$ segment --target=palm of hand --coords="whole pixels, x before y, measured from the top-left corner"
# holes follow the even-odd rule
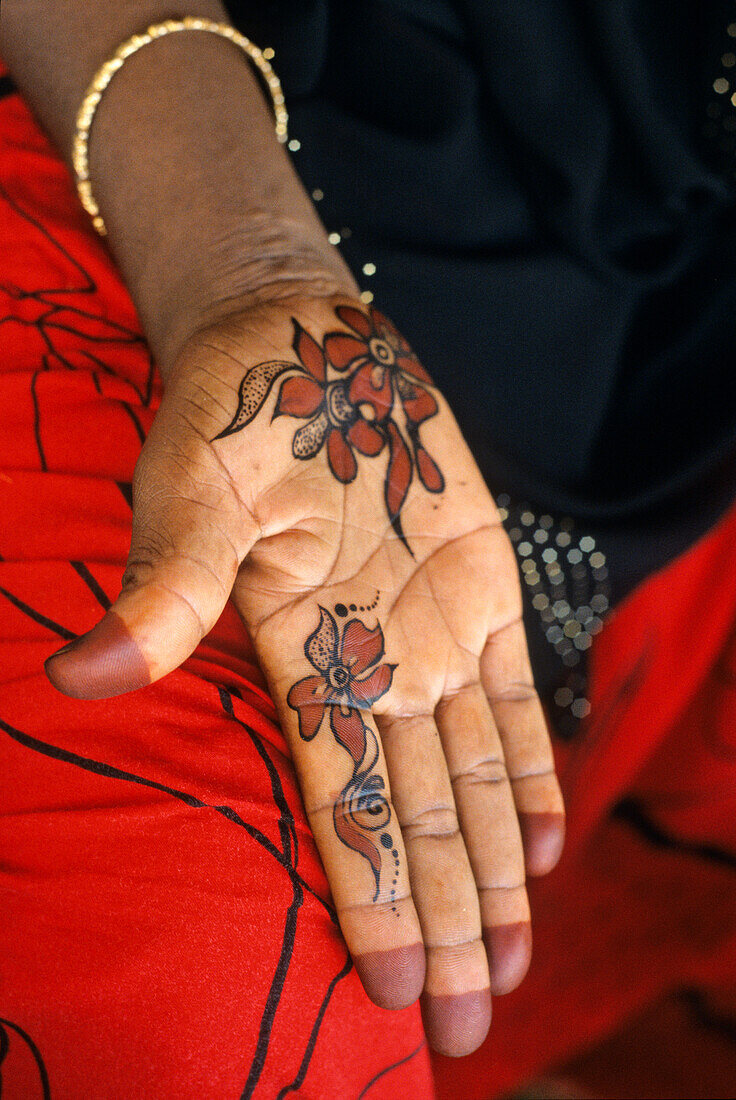
[[[496,993],[515,986],[526,968],[530,943],[520,822],[525,833],[527,868],[539,874],[556,862],[561,840],[561,801],[539,704],[531,684],[514,558],[491,499],[449,411],[405,343],[383,317],[343,306],[334,314],[325,303],[310,303],[293,315],[277,308],[258,318],[235,318],[194,338],[185,350],[137,469],[133,546],[123,591],[115,606],[154,680],[181,662],[215,621],[230,594],[251,633],[291,747],[309,820],[328,875],[346,939],[370,997],[389,1008],[411,1003],[423,990],[426,1028],[433,1044],[448,1053],[465,1053],[481,1042],[490,1021],[489,983]]]

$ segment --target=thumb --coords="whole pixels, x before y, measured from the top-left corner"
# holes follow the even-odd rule
[[[213,627],[228,600],[240,564],[258,535],[258,525],[246,508],[204,436],[191,430],[173,433],[157,418],[137,463],[133,487],[133,525],[131,547],[120,595],[98,625],[47,659],[45,669],[50,682],[63,694],[85,699],[110,697],[148,685],[179,666]]]

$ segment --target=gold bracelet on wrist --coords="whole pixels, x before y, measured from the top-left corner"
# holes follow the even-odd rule
[[[76,117],[76,128],[72,152],[72,160],[80,202],[92,219],[93,224],[99,235],[106,236],[107,230],[93,195],[89,172],[89,135],[96,111],[105,90],[127,59],[143,47],[164,36],[183,31],[203,31],[225,37],[239,47],[255,66],[271,98],[274,112],[276,138],[281,143],[286,143],[288,117],[280,82],[270,63],[273,53],[271,49],[262,50],[231,26],[200,17],[184,17],[180,19],[171,19],[149,26],[146,31],[132,36],[122,43],[111,58],[100,67],[89,86]]]

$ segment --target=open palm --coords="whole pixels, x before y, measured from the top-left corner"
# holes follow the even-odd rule
[[[514,557],[487,489],[445,402],[399,334],[383,316],[352,303],[309,300],[235,316],[193,337],[183,349],[135,473],[133,543],[121,594],[103,623],[47,666],[52,680],[63,691],[86,698],[112,695],[158,679],[186,659],[232,597],[253,639],[291,748],[309,821],[323,860],[348,946],[369,997],[385,1007],[402,1008],[421,995],[429,1041],[443,1053],[466,1054],[483,1040],[490,1020],[490,991],[502,993],[519,983],[529,963],[530,936],[524,872],[545,873],[558,858],[563,836],[562,805],[541,708],[534,692],[521,621],[521,600]]]

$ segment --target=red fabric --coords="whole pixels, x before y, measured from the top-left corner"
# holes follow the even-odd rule
[[[475,1056],[456,1061],[428,1057],[417,1007],[395,1015],[372,1006],[363,993],[333,920],[327,887],[305,819],[286,749],[246,635],[231,609],[184,667],[158,684],[118,699],[84,704],[57,695],[41,673],[42,660],[65,640],[91,627],[118,590],[130,534],[129,484],[139,448],[161,394],[129,297],[76,200],[67,174],[16,95],[0,101],[0,439],[4,470],[0,475],[0,939],[0,1080],[7,1100],[162,1097],[220,1100],[227,1097],[392,1098],[471,1100],[492,1097],[564,1061],[601,1091],[609,1065],[612,1095],[659,1095],[655,1060],[642,1058],[639,1075],[618,1065],[628,1019],[639,1016],[637,1035],[676,1036],[670,1058],[684,1073],[708,1033],[705,1097],[733,1092],[736,1019],[736,732],[736,510],[691,552],[640,589],[608,624],[594,648],[593,719],[576,743],[559,755],[571,816],[570,839],[560,870],[531,888],[537,953],[521,990],[497,1002],[491,1038]]]

